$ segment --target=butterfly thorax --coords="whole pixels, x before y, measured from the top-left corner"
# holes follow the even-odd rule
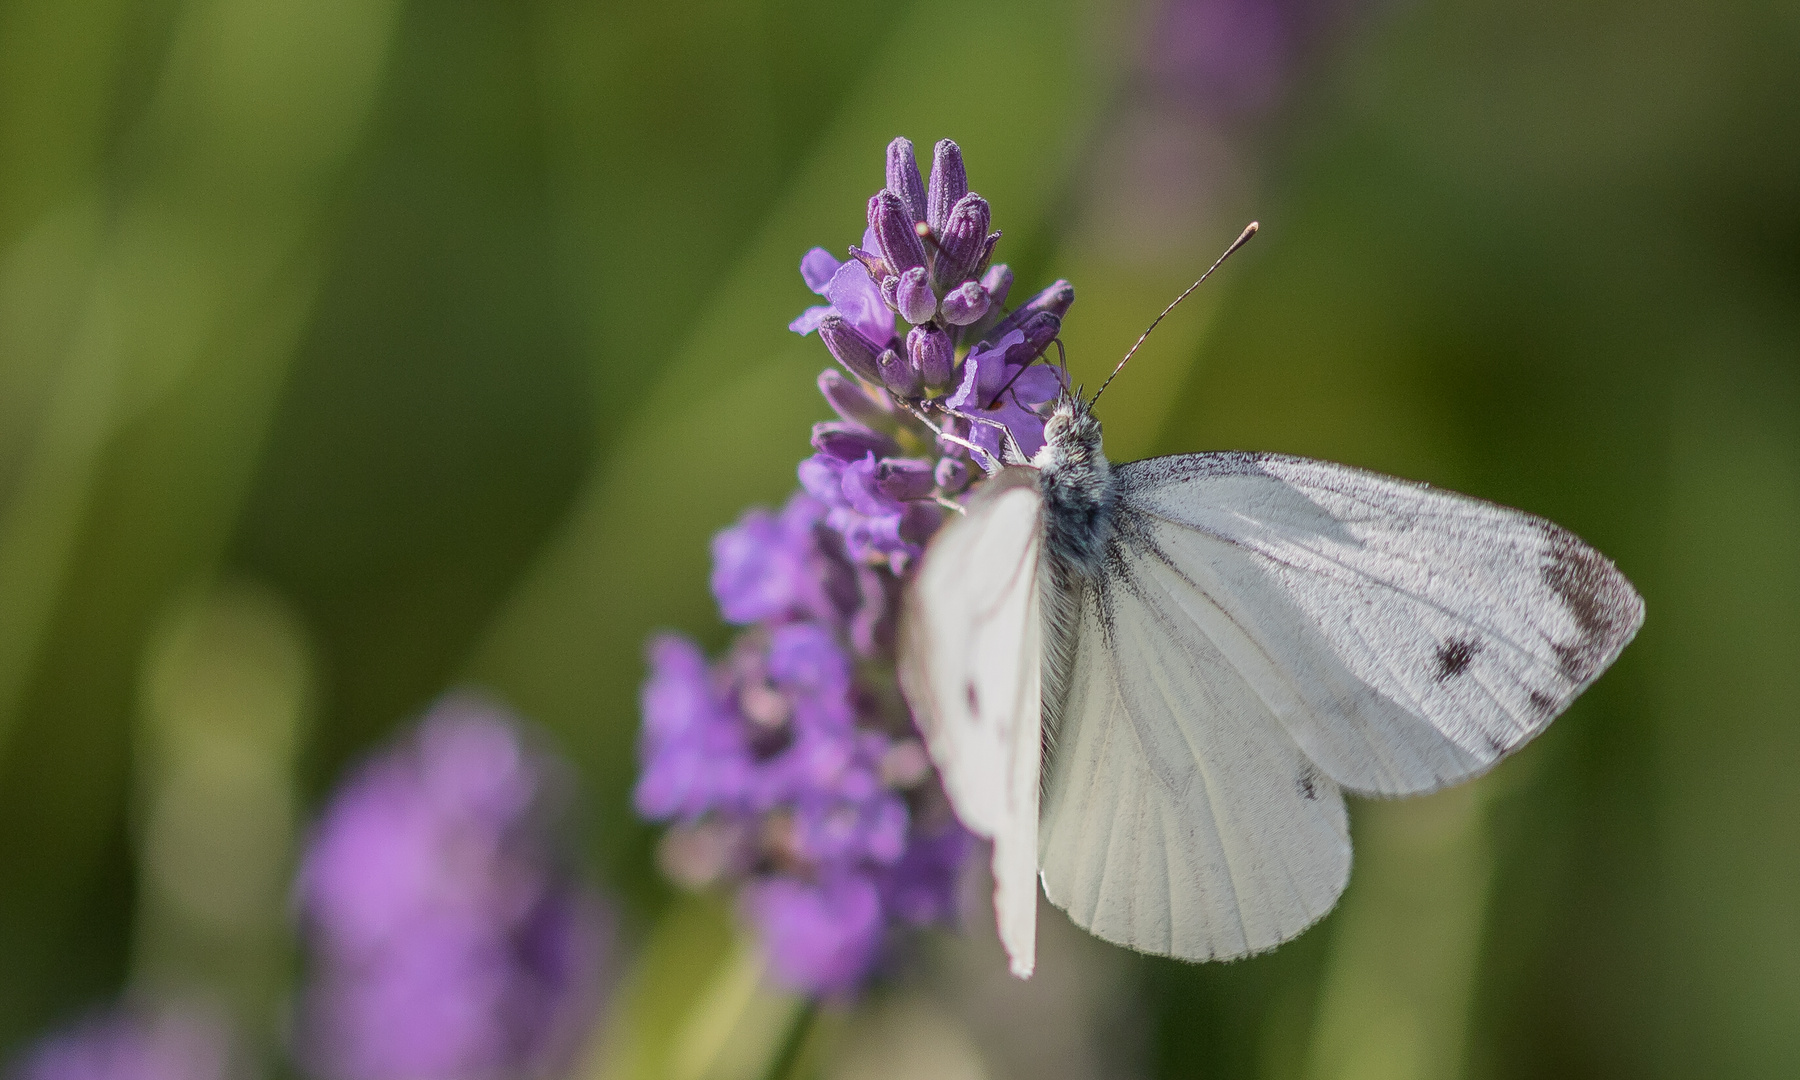
[[[1101,424],[1078,398],[1059,404],[1045,427],[1045,444],[1031,462],[1039,471],[1039,489],[1044,502],[1043,511],[1046,549],[1072,570],[1087,578],[1099,573],[1113,526],[1115,488],[1110,466],[1102,450]]]

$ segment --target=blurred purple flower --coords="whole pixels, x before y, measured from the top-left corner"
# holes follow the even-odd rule
[[[848,874],[815,884],[776,875],[751,882],[742,895],[743,911],[762,936],[774,976],[783,984],[826,996],[838,996],[857,989],[880,958],[886,930],[879,889],[870,877]]]
[[[98,1013],[44,1039],[26,1051],[9,1072],[11,1080],[228,1080],[238,1072],[233,1066],[230,1032],[221,1018],[209,1011],[172,1005],[153,1007],[126,1005]]]
[[[438,703],[410,737],[362,765],[339,790],[314,830],[297,879],[297,903],[314,962],[300,1024],[301,1056],[314,1074],[334,1080],[492,1080],[553,1075],[567,1066],[599,1007],[610,916],[595,893],[579,885],[564,863],[555,832],[570,784],[561,763],[529,748],[513,721],[500,709],[455,695]],[[676,699],[662,710],[670,716],[684,711]]]
[[[647,818],[674,822],[660,853],[669,876],[693,888],[731,879],[744,882],[744,915],[759,930],[777,976],[797,991],[840,994],[871,974],[891,921],[915,925],[948,919],[955,877],[918,846],[942,849],[941,828],[926,836],[911,828],[916,811],[943,821],[942,800],[916,739],[858,683],[850,652],[834,628],[808,620],[751,629],[716,665],[705,666],[697,648],[680,637],[664,636],[651,643],[636,804]],[[895,768],[895,758],[916,759],[917,767]]]
[[[1145,42],[1144,62],[1153,78],[1190,100],[1232,112],[1254,112],[1269,109],[1280,95],[1304,33],[1329,7],[1319,0],[1168,0],[1156,14]]]

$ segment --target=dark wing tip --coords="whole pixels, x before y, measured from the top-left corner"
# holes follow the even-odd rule
[[[1616,659],[1644,623],[1644,601],[1632,585],[1611,561],[1564,528],[1545,522],[1546,546],[1541,567],[1542,580],[1561,598],[1578,629],[1573,636],[1554,645],[1564,676],[1579,688],[1588,685]]]

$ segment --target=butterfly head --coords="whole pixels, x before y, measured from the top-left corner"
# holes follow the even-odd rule
[[[1072,393],[1065,393],[1059,397],[1051,415],[1045,423],[1043,447],[1034,463],[1041,468],[1053,460],[1067,460],[1072,457],[1105,459],[1101,450],[1102,440],[1101,423],[1092,411],[1092,402],[1083,397],[1078,388]]]
[[[1047,548],[1059,562],[1083,576],[1098,574],[1112,529],[1115,488],[1109,464],[1103,452],[1100,421],[1091,412],[1091,404],[1078,393],[1061,398],[1045,427],[1045,444],[1031,463],[1039,469],[1039,489],[1044,501],[1044,520]]]

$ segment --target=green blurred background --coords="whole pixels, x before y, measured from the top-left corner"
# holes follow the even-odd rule
[[[834,1075],[1266,1077],[1791,1077],[1800,1072],[1800,9],[1791,3],[1205,2],[700,0],[686,6],[516,0],[7,0],[0,4],[0,1054],[124,987],[207,985],[273,1044],[293,963],[284,920],[292,841],[342,768],[453,684],[484,684],[548,729],[585,775],[593,872],[623,897],[635,964],[588,1069],[608,1075],[753,1076],[756,1066],[669,1050],[709,1024],[741,1047],[787,1014],[737,995],[719,908],[676,899],[655,878],[649,833],[628,814],[642,639],[664,625],[723,643],[706,588],[707,537],[751,503],[783,498],[822,405],[811,385],[827,354],[784,326],[809,301],[795,268],[807,247],[854,242],[889,138],[958,139],[1024,290],[1067,276],[1078,290],[1064,339],[1091,386],[1153,314],[1253,216],[1265,231],[1155,337],[1104,402],[1113,457],[1227,447],[1313,454],[1438,483],[1553,517],[1610,554],[1646,595],[1648,624],[1614,670],[1537,742],[1482,782],[1425,800],[1353,808],[1358,865],[1341,908],[1301,940],[1254,961],[1190,968],[1049,937],[1036,995],[968,1005],[982,942],[947,943],[820,1038],[816,1066]],[[1043,1063],[1045,1024],[1082,1047]]]

